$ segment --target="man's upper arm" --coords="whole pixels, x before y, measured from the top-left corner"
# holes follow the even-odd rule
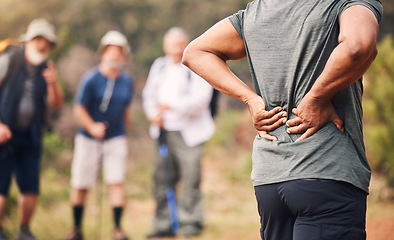
[[[353,5],[344,10],[340,17],[340,26],[339,43],[347,41],[354,46],[358,46],[359,50],[363,51],[374,50],[370,48],[376,48],[376,44],[379,27],[378,20],[376,14],[369,8],[363,5]]]
[[[226,61],[229,60],[236,60],[245,58],[246,56],[244,41],[243,40],[229,19],[224,19],[216,24],[212,27],[206,32],[194,41],[194,47],[196,47],[202,51],[213,53],[221,58]]]
[[[82,106],[88,106],[92,98],[93,92],[92,94],[93,88],[92,86],[93,82],[89,80],[91,79],[83,77],[79,86],[75,100],[75,104],[77,105],[78,104]]]

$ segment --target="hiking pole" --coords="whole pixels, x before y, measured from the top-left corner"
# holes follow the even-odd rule
[[[97,200],[99,207],[99,216],[97,220],[99,222],[97,223],[96,238],[97,240],[101,240],[102,230],[102,212],[103,206],[102,208],[103,203],[102,188],[103,182],[101,176],[100,178],[103,167],[104,155],[104,150],[105,134],[103,139],[97,139],[98,147],[97,151],[99,155],[99,168],[98,175],[97,196]],[[106,129],[108,129],[109,123],[105,121],[104,123],[106,127]]]
[[[168,152],[168,147],[166,143],[166,131],[162,129],[160,132],[159,141],[159,151],[164,163],[164,167],[166,186],[167,184],[166,193],[167,201],[169,212],[171,227],[172,232],[175,234],[178,232],[179,228],[179,222],[178,218],[176,201],[174,187],[172,182],[171,175],[170,161],[168,156],[169,150]]]
[[[101,173],[103,158],[103,154],[104,140],[97,140],[98,145],[99,161],[99,169],[98,173],[97,194],[97,200],[96,200],[98,204],[99,214],[97,220],[96,238],[97,240],[101,240],[101,233],[102,213],[102,185],[101,176],[100,178]]]

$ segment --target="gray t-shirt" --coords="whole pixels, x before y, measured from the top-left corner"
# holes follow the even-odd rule
[[[37,67],[29,65],[27,67],[26,79],[24,85],[22,97],[19,104],[17,113],[15,121],[15,125],[18,129],[22,130],[26,130],[30,126],[32,118],[33,118],[34,110],[34,85],[36,77]]]
[[[291,109],[297,106],[321,73],[333,49],[338,45],[339,23],[339,17],[344,10],[353,5],[362,5],[368,7],[375,15],[379,22],[382,15],[382,4],[376,0],[293,0],[289,1],[271,0],[257,0],[248,4],[247,8],[235,14],[229,18],[233,25],[244,41],[253,80],[256,88],[256,92],[262,96],[266,104],[268,110],[280,106],[289,113],[290,118],[295,117],[291,113]],[[329,179],[348,182],[363,190],[368,192],[371,171],[365,153],[362,129],[362,110],[361,101],[363,88],[361,79],[336,94],[332,100],[334,107],[344,122],[345,133],[340,132],[332,122],[328,123],[312,136],[300,142],[294,142],[301,135],[297,134],[290,135],[286,133],[286,126],[282,126],[270,133],[278,138],[278,141],[270,141],[257,136],[254,142],[253,153],[253,168],[251,176],[254,186],[305,178]]]

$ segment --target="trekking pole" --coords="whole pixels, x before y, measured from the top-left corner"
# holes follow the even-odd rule
[[[175,234],[178,232],[179,228],[179,222],[178,218],[176,201],[174,188],[173,183],[171,177],[171,172],[170,163],[169,159],[168,154],[169,153],[166,139],[166,131],[162,129],[160,132],[159,141],[159,151],[164,163],[164,167],[166,186],[167,184],[166,193],[167,201],[169,212],[171,227],[172,232]]]
[[[99,161],[98,181],[97,186],[97,198],[96,200],[98,204],[98,209],[99,213],[96,226],[97,226],[96,233],[96,238],[97,240],[101,240],[101,236],[102,212],[102,188],[101,173],[103,158],[103,146],[104,148],[103,140],[98,140],[98,145]]]
[[[99,215],[97,221],[99,222],[97,223],[96,238],[97,240],[101,240],[102,230],[102,212],[103,206],[102,208],[103,202],[102,192],[103,188],[103,182],[100,176],[103,168],[104,148],[105,135],[104,138],[99,140],[97,140],[98,144],[98,151],[97,151],[99,155],[99,167],[98,176],[97,195],[97,200],[99,207]],[[108,122],[104,122],[106,129],[108,128],[109,124]]]

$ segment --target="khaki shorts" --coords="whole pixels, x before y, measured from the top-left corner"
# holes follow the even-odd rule
[[[108,184],[114,184],[123,183],[125,174],[128,151],[127,144],[127,138],[124,136],[117,137],[107,140],[101,141],[89,138],[78,133],[75,138],[74,157],[73,157],[71,173],[71,186],[74,188],[84,189],[92,186],[98,182],[98,175],[101,164],[103,167],[103,171],[104,181]]]

